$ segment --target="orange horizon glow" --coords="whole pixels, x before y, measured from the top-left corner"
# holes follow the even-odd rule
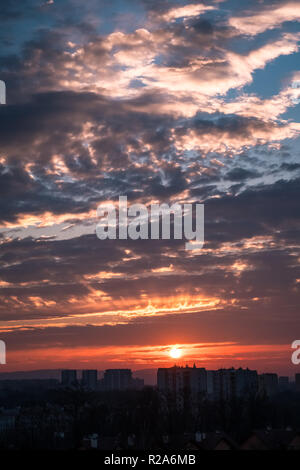
[[[0,367],[2,372],[25,370],[75,368],[80,369],[95,368],[99,369],[114,368],[131,368],[135,370],[174,366],[173,360],[178,359],[177,365],[183,366],[196,364],[197,367],[204,367],[208,369],[215,369],[233,367],[246,367],[266,372],[280,372],[292,375],[298,370],[291,363],[291,350],[290,345],[243,345],[232,342],[223,343],[197,343],[169,345],[130,346],[76,347],[72,348],[56,347],[49,347],[27,350],[25,356],[24,351],[7,351],[7,364]]]

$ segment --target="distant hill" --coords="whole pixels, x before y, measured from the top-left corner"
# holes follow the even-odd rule
[[[43,379],[60,379],[61,374],[61,370],[59,369],[48,369],[44,370],[23,371],[9,372],[1,372],[0,375],[0,380],[10,380]]]
[[[61,369],[47,369],[43,370],[24,371],[8,372],[0,372],[0,380],[14,380],[51,379],[56,379],[60,380],[61,376]],[[156,379],[157,369],[144,369],[133,371],[133,376],[139,378],[144,379],[145,385],[156,385]],[[98,374],[99,379],[103,377],[104,371],[100,370],[99,369]],[[78,374],[79,378],[81,375],[81,371],[82,370],[78,369],[79,373]]]

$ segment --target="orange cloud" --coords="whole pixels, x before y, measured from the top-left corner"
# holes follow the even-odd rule
[[[199,4],[191,4],[180,7],[176,7],[172,8],[166,13],[161,16],[161,18],[165,21],[175,21],[176,19],[183,18],[190,18],[196,16],[198,16],[207,11],[210,11],[215,9],[215,7],[202,4],[198,3]]]
[[[15,303],[15,309],[19,305],[23,308],[28,306],[35,307],[42,316],[38,318],[32,309],[32,317],[23,318],[19,320],[7,320],[4,322],[0,322],[0,331],[4,331],[8,328],[12,330],[20,328],[44,328],[52,326],[59,327],[87,325],[86,324],[99,326],[104,325],[109,325],[126,324],[137,318],[144,318],[177,314],[198,313],[202,311],[216,310],[224,306],[224,302],[217,298],[193,295],[174,295],[174,297],[168,298],[153,297],[150,299],[146,294],[139,299],[135,298],[121,299],[122,300],[113,299],[104,292],[99,289],[94,289],[90,288],[90,295],[79,298],[72,296],[59,305],[59,310],[54,313],[53,309],[55,302],[51,300],[45,300],[38,297],[31,296],[27,299],[22,301],[13,295],[8,300]]]

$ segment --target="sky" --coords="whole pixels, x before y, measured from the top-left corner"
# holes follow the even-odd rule
[[[92,368],[131,367],[137,369],[174,365],[169,348],[178,347],[182,355],[177,364],[197,364],[210,369],[235,366],[290,375],[300,371],[291,361],[291,343],[299,337],[300,274],[299,263],[300,209],[300,70],[300,3],[295,1],[225,1],[91,0],[87,2],[76,0],[7,0],[0,8],[0,79],[6,82],[8,104],[0,106],[0,337],[7,345],[7,362],[0,371],[66,368]],[[199,251],[186,251],[184,240],[99,240],[95,234],[98,204],[118,200],[119,196],[127,196],[130,203],[202,203],[205,207],[205,246]]]

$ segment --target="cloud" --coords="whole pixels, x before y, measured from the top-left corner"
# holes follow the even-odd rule
[[[300,6],[298,2],[290,1],[286,2],[281,2],[278,4],[272,5],[271,3],[268,7],[263,6],[259,11],[245,12],[239,16],[234,16],[230,17],[229,22],[230,26],[234,27],[242,34],[253,36],[262,33],[267,30],[279,27],[285,22],[292,21],[300,21]]]
[[[29,14],[16,2],[8,2],[2,13],[3,24],[22,24],[15,45],[3,51],[0,59],[1,77],[7,84],[9,104],[0,107],[0,215],[1,219],[0,328],[12,351],[32,351],[50,361],[61,350],[70,359],[70,349],[76,349],[77,357],[89,351],[93,360],[100,351],[113,361],[124,354],[124,345],[135,361],[143,344],[147,344],[149,357],[157,359],[151,348],[179,342],[190,344],[233,342],[247,346],[251,343],[288,344],[298,322],[299,288],[299,170],[297,149],[300,127],[295,113],[300,90],[294,86],[299,77],[295,70],[300,37],[292,25],[270,32],[287,21],[299,19],[295,3],[256,2],[247,13],[235,13],[227,4],[141,1],[136,12],[131,6],[114,10],[111,18],[99,15],[99,9],[108,9],[107,2],[90,2],[85,8],[75,0],[31,9]],[[102,201],[116,201],[120,195],[127,195],[130,202],[205,202],[205,244],[201,253],[187,253],[181,240],[113,241],[100,242],[95,235],[96,207]],[[277,60],[288,56],[289,70],[278,72]],[[9,43],[12,34],[3,26],[1,34]],[[121,348],[114,355],[111,345]],[[248,357],[256,353],[249,347]]]
[[[251,178],[255,178],[259,177],[259,173],[257,171],[244,169],[244,168],[235,167],[226,174],[225,178],[234,181],[242,181]]]
[[[196,119],[188,128],[179,128],[174,130],[176,146],[179,150],[193,150],[197,149],[206,154],[212,152],[222,154],[241,153],[247,148],[255,147],[255,146],[275,143],[285,139],[299,136],[300,124],[296,123],[288,123],[278,124],[274,122],[264,121],[254,118],[232,117],[226,116],[214,121]]]
[[[191,4],[180,7],[174,7],[170,9],[161,16],[161,19],[167,22],[170,21],[175,21],[176,19],[183,18],[189,18],[201,15],[204,12],[213,10],[216,8],[213,6],[206,5],[199,3],[195,4]]]

